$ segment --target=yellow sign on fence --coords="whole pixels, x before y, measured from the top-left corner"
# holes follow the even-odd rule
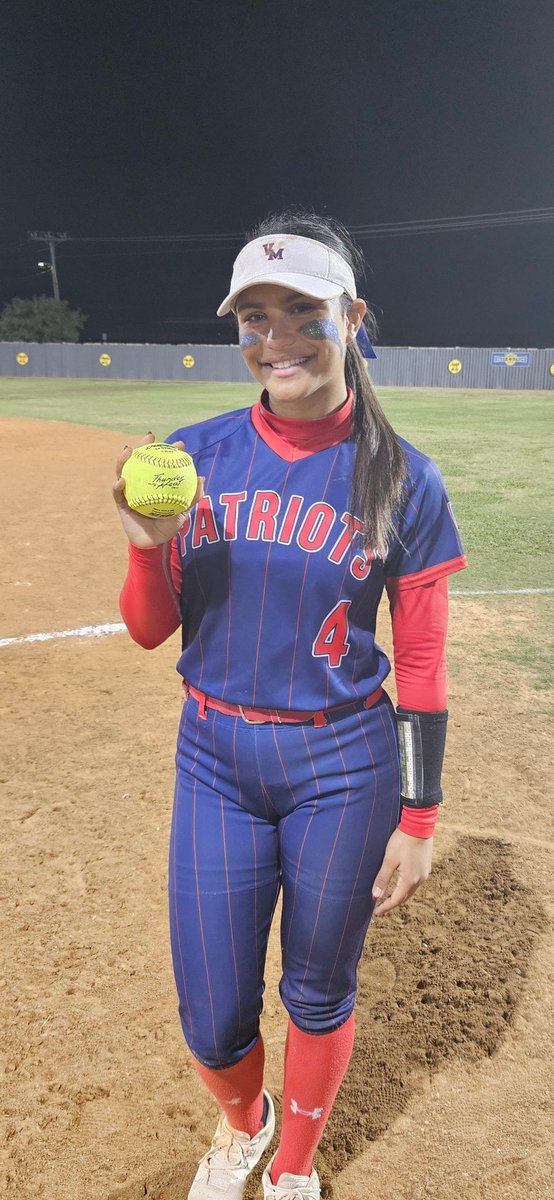
[[[452,359],[448,365],[448,369],[451,374],[456,374],[460,372],[462,368],[462,364],[460,360],[456,359]]]

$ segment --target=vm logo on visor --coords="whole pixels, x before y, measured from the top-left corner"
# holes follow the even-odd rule
[[[274,242],[270,243],[267,243],[263,245],[264,250],[267,258],[270,261],[278,259],[283,261],[283,252],[284,248],[282,247],[276,250],[274,249],[275,243]]]

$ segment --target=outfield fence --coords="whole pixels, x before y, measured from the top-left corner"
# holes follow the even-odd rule
[[[186,380],[200,382],[253,382],[237,346],[127,344],[119,343],[57,344],[13,342],[0,344],[0,376],[165,381]],[[377,358],[369,363],[371,376],[375,383],[382,386],[533,390],[554,389],[554,348],[517,350],[508,348],[444,347],[383,347],[376,347]]]

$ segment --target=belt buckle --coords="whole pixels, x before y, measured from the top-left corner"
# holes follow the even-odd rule
[[[245,723],[252,725],[262,724],[267,722],[263,720],[251,720],[245,716],[244,709],[242,705],[238,703],[238,707],[241,717]]]

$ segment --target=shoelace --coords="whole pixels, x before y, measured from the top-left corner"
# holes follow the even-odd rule
[[[306,1192],[301,1191],[297,1189],[293,1189],[292,1191],[282,1192],[279,1196],[279,1200],[306,1200]]]
[[[222,1131],[214,1137],[212,1145],[203,1160],[210,1170],[227,1169],[237,1169],[247,1166],[247,1157],[243,1146],[230,1132]]]

